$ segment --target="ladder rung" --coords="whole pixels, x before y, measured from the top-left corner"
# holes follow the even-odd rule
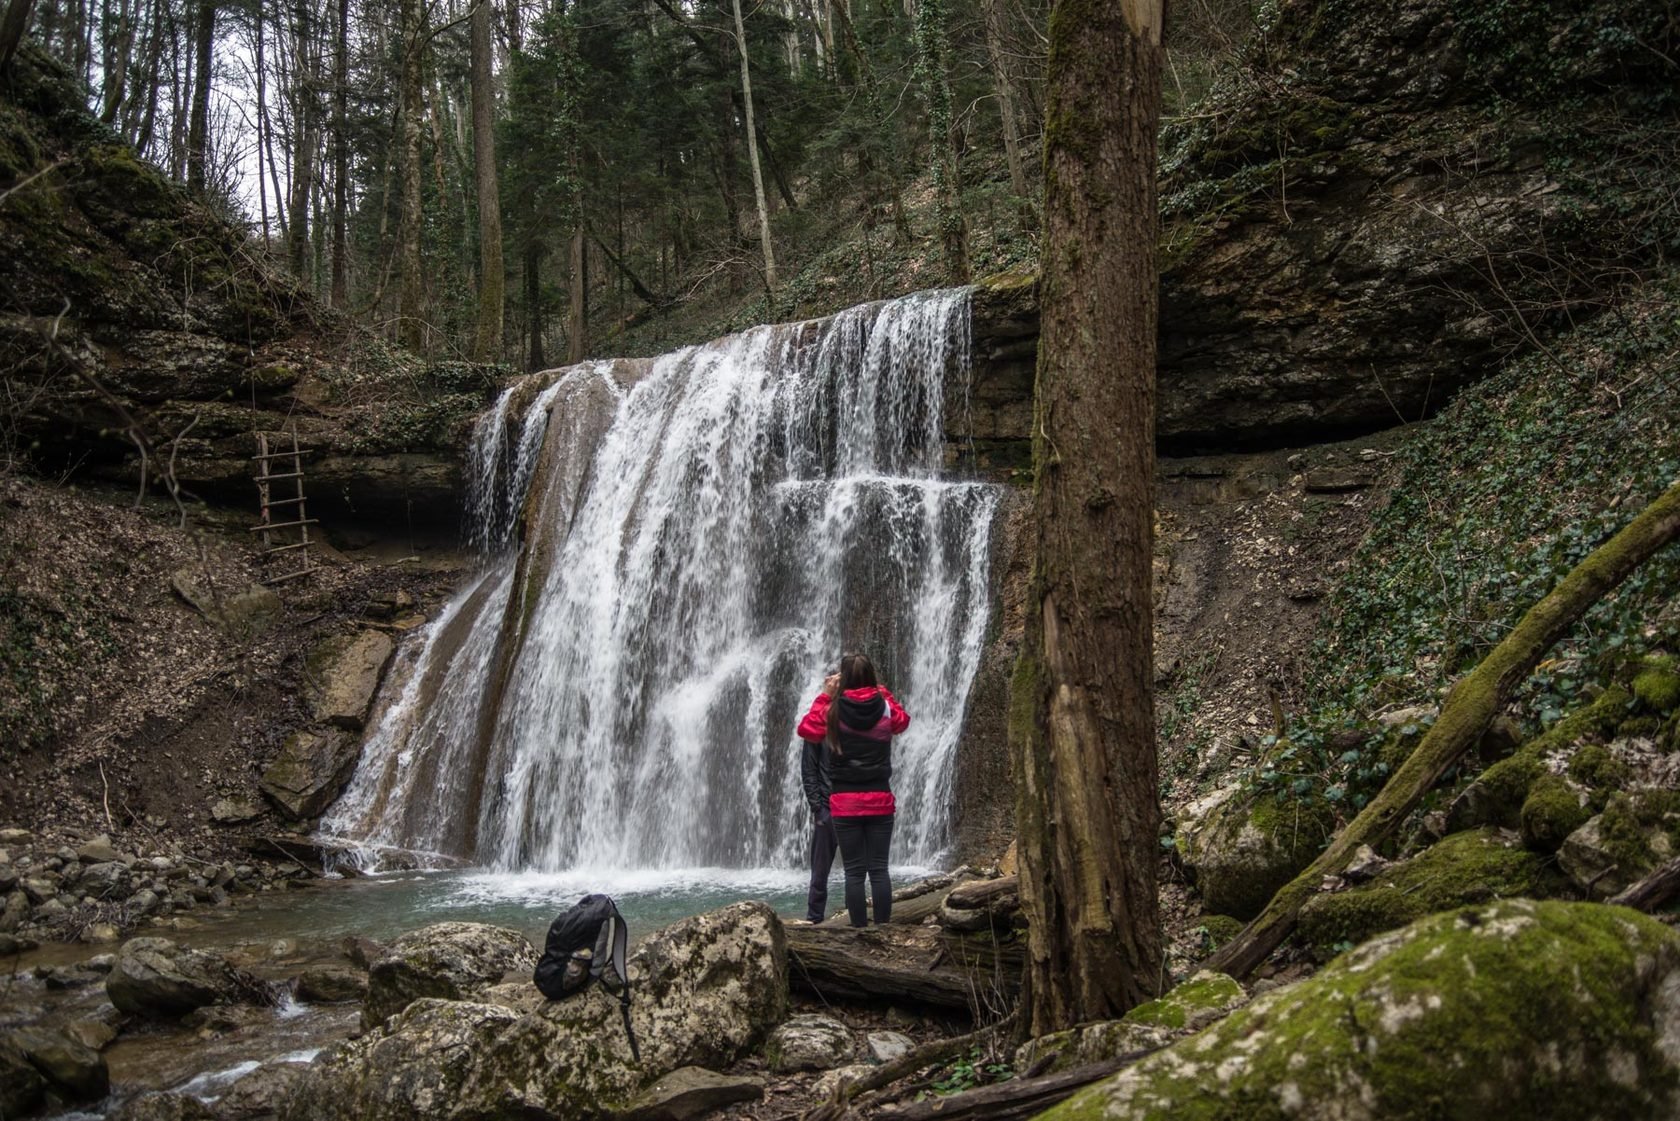
[[[268,499],[266,505],[270,506],[275,506],[297,504],[306,501],[304,496]]]
[[[282,458],[291,458],[303,455],[309,453],[299,450],[259,454],[249,457],[253,460],[270,460]]]
[[[266,579],[264,583],[270,585],[281,583],[300,577],[309,575],[319,570],[319,566],[309,566],[294,572]]]
[[[273,474],[258,476],[253,476],[253,479],[260,482],[267,482],[292,478],[299,478],[303,477],[304,472],[298,471],[290,473]]]
[[[304,518],[287,522],[267,523],[249,528],[249,532],[260,532],[314,524],[318,524],[318,520]]]
[[[288,551],[301,548],[307,548],[312,542],[304,541],[270,548],[266,552],[270,554]]]

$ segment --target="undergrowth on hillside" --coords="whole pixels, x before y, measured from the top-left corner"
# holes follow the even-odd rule
[[[1329,604],[1306,677],[1316,685],[1308,713],[1289,728],[1285,743],[1272,743],[1261,784],[1299,796],[1315,794],[1354,810],[1379,787],[1397,760],[1379,736],[1349,748],[1342,729],[1366,726],[1385,709],[1434,700],[1447,685],[1478,663],[1555,583],[1680,476],[1680,278],[1671,278],[1572,334],[1564,343],[1528,355],[1462,396],[1419,432],[1403,454],[1400,480]],[[1526,733],[1553,725],[1632,657],[1680,646],[1680,550],[1671,546],[1593,608],[1518,691],[1513,714]]]

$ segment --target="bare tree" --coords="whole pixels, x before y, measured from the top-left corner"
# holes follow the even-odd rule
[[[759,220],[761,244],[764,260],[765,286],[773,297],[777,284],[777,277],[766,196],[760,163],[750,73],[748,44],[744,29],[740,0],[732,0],[737,43],[739,50],[747,145]]]
[[[471,20],[471,88],[474,168],[479,221],[480,263],[477,316],[472,354],[478,361],[493,361],[499,356],[502,344],[505,290],[499,193],[494,135],[493,49],[492,0],[475,0]]]

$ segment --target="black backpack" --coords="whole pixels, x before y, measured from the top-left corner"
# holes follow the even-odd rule
[[[629,1014],[630,992],[626,962],[628,934],[626,925],[611,897],[601,894],[589,894],[554,920],[548,931],[544,952],[536,967],[533,979],[540,992],[553,1001],[581,992],[596,980],[601,980],[610,963],[614,981],[602,981],[610,990],[615,988],[634,1060],[641,1061]]]

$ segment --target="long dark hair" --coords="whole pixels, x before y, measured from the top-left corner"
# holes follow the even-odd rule
[[[836,698],[848,690],[865,687],[879,687],[875,669],[869,658],[861,653],[848,653],[841,656],[839,668],[840,681]],[[827,744],[836,755],[843,754],[839,741],[840,720],[837,705],[830,705],[825,739]]]

